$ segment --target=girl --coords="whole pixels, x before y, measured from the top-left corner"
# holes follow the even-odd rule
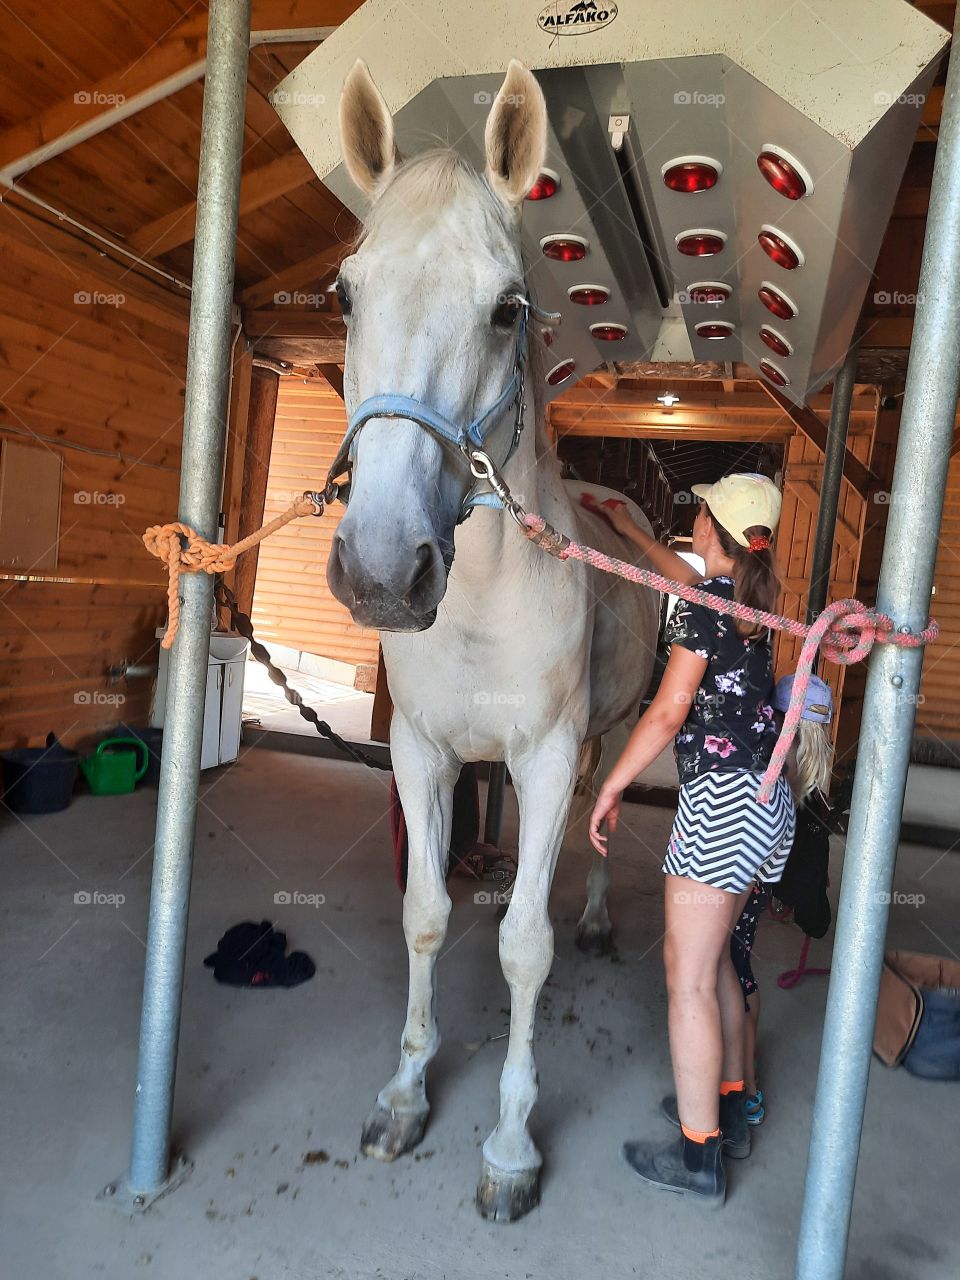
[[[735,1155],[750,1149],[744,1104],[744,1001],[730,955],[729,940],[755,879],[777,882],[794,834],[795,812],[789,785],[781,778],[768,805],[756,804],[755,797],[776,738],[771,653],[767,632],[681,600],[666,630],[670,655],[659,690],[600,791],[590,822],[591,841],[600,854],[617,825],[623,789],[674,739],[680,780],[679,808],[664,863],[666,924],[664,949],[669,1005],[669,1037],[678,1100],[664,1100],[668,1113],[675,1105],[682,1132],[675,1141],[630,1141],[623,1146],[626,1159],[645,1182],[718,1206],[724,1202],[726,1181],[721,1149],[725,1143]],[[692,549],[707,564],[702,589],[756,608],[774,610],[780,591],[770,543],[780,515],[781,495],[771,480],[759,475],[733,475],[692,489],[703,501],[694,525]],[[660,571],[691,586],[700,576],[682,559],[637,528],[621,508],[613,508],[612,519]]]

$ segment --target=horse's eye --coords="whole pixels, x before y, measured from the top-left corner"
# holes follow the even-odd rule
[[[514,296],[504,296],[499,299],[492,316],[492,323],[494,327],[507,330],[514,327],[522,309],[522,302]]]
[[[350,314],[352,307],[351,299],[344,285],[340,279],[337,279],[335,287],[341,311],[342,316],[346,317]]]

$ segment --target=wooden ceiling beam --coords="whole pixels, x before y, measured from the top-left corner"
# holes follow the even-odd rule
[[[243,307],[253,311],[273,301],[277,293],[287,293],[322,290],[336,274],[342,259],[352,251],[352,245],[334,241],[326,247],[302,261],[283,268],[245,288],[240,295],[239,301]]]
[[[810,408],[793,404],[772,386],[765,385],[764,389],[770,397],[813,443],[821,453],[825,453],[828,439],[828,428]],[[884,489],[885,485],[875,473],[847,448],[845,457],[843,478],[863,500],[867,500],[876,492]]]
[[[346,331],[342,319],[337,315],[325,315],[315,310],[297,310],[291,307],[283,310],[248,310],[243,313],[243,329],[249,339],[264,337],[316,338],[321,339],[335,338],[345,341]]]
[[[577,384],[554,399],[552,404],[555,409],[575,409],[618,416],[635,411],[664,413],[669,411],[655,402],[659,390],[672,388],[669,380],[650,379],[650,384],[641,390],[627,389],[621,384],[617,389],[593,388]],[[770,399],[757,382],[749,393],[738,392],[727,395],[703,388],[699,383],[689,382],[683,386],[680,402],[668,412],[682,412],[694,406],[733,416],[743,413],[770,414]],[[853,397],[850,414],[857,416],[867,415],[872,419],[876,409],[875,393],[870,388]],[[830,414],[830,395],[819,393],[810,400],[810,409]]]
[[[202,77],[205,69],[207,16],[205,5],[200,7],[131,64],[108,74],[92,85],[82,85],[43,111],[0,132],[0,179],[8,185],[30,169],[109,128]],[[322,40],[359,6],[359,0],[254,0],[251,45],[298,39]]]
[[[343,363],[345,356],[345,340],[336,338],[305,338],[263,337],[252,340],[254,355],[263,356],[284,365],[310,368],[325,363]]]
[[[653,412],[635,415],[629,422],[600,415],[566,415],[556,412],[552,404],[548,411],[549,420],[558,438],[574,436],[692,441],[784,444],[794,433],[794,426],[771,414],[767,420],[735,421],[729,417],[700,412],[683,415],[659,415]]]
[[[241,217],[262,207],[315,179],[316,175],[312,167],[298,150],[284,154],[244,174],[240,180],[239,213]],[[141,227],[130,239],[130,244],[139,253],[155,257],[160,256],[194,239],[196,220],[196,201],[192,201]]]

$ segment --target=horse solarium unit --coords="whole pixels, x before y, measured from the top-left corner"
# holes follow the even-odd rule
[[[363,58],[393,114],[402,155],[446,143],[481,169],[485,120],[511,57],[535,70],[549,108],[547,169],[523,206],[521,226],[529,282],[541,306],[563,314],[548,360],[574,363],[571,375],[545,390],[550,396],[606,360],[744,361],[798,404],[827,382],[845,357],[948,32],[902,0],[632,0],[619,6],[592,0],[527,6],[507,0],[445,2],[368,0],[279,85],[272,98],[279,115],[322,180],[360,218],[365,204],[341,163],[337,120],[340,86],[356,58]]]

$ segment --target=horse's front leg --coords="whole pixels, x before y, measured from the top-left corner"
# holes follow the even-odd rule
[[[503,973],[511,992],[511,1012],[508,1048],[500,1083],[500,1115],[498,1124],[483,1145],[483,1169],[477,1193],[477,1205],[482,1217],[504,1221],[517,1219],[538,1203],[541,1157],[526,1126],[539,1091],[533,1052],[534,1025],[538,995],[549,973],[553,957],[553,932],[548,913],[548,901],[556,860],[563,837],[576,774],[579,744],[573,733],[554,736],[524,758],[508,760],[520,807],[519,867],[507,912],[500,926],[500,956]]]
[[[451,902],[446,890],[445,875],[450,833],[453,789],[460,762],[415,732],[399,713],[395,713],[391,730],[392,758],[407,827],[409,852],[407,886],[403,904],[403,926],[409,955],[409,990],[399,1069],[378,1095],[376,1105],[363,1126],[361,1147],[364,1154],[390,1161],[416,1146],[423,1136],[429,1111],[425,1085],[426,1070],[440,1044],[434,1005],[434,970],[437,955],[445,939]]]

